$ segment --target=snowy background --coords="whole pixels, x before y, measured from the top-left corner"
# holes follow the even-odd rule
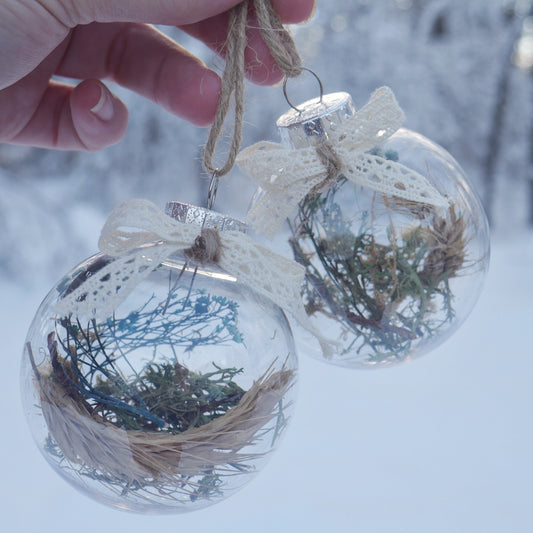
[[[19,396],[19,359],[28,326],[42,297],[61,274],[95,251],[98,234],[106,215],[120,200],[144,196],[162,205],[169,199],[203,204],[208,180],[201,175],[199,159],[206,132],[191,127],[125,91],[117,89],[131,109],[130,127],[123,143],[96,154],[64,153],[0,145],[0,243],[4,252],[0,258],[0,334],[4,348],[5,379],[0,396],[3,402],[1,512],[4,532],[139,532],[149,530],[209,532],[359,531],[363,533],[460,533],[524,532],[533,530],[532,346],[533,302],[533,24],[531,0],[357,0],[322,1],[313,22],[294,30],[307,65],[321,75],[327,92],[348,90],[360,107],[377,85],[391,85],[408,117],[407,126],[435,140],[453,153],[470,176],[483,199],[493,226],[493,258],[486,288],[474,312],[458,334],[433,353],[408,365],[372,372],[350,371],[307,359],[301,360],[299,403],[286,439],[263,472],[246,488],[226,502],[189,515],[146,517],[112,511],[77,494],[50,469],[35,447],[23,417]],[[281,89],[248,87],[246,145],[261,139],[277,140],[274,121],[286,108]],[[223,183],[216,209],[243,217],[254,189],[237,171]],[[313,78],[303,76],[289,85],[290,98],[297,102],[316,95]],[[167,30],[218,68],[220,63],[176,31]]]

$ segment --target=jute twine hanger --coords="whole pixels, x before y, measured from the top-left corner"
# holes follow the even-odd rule
[[[230,10],[226,48],[226,65],[222,78],[222,88],[217,112],[206,143],[203,156],[203,164],[205,171],[218,178],[228,174],[233,167],[242,142],[242,130],[244,119],[244,92],[245,64],[244,57],[247,41],[246,32],[249,7],[253,5],[262,37],[277,65],[287,78],[294,78],[302,73],[302,61],[293,39],[289,32],[284,28],[277,14],[271,4],[270,0],[245,0]],[[217,142],[222,132],[225,120],[230,109],[232,98],[235,105],[233,134],[229,151],[225,164],[219,168],[214,165],[213,160]]]
[[[246,33],[248,12],[251,5],[253,6],[261,35],[278,67],[284,73],[286,80],[300,75],[306,68],[302,66],[302,60],[291,35],[284,27],[269,0],[244,0],[230,11],[226,49],[226,66],[223,74],[221,94],[215,119],[210,131],[203,155],[203,167],[213,177],[210,189],[208,208],[212,208],[212,201],[215,194],[219,178],[229,173],[233,167],[241,146],[244,117],[244,88],[245,70],[244,55],[247,42]],[[225,164],[219,168],[212,164],[217,142],[222,132],[225,120],[230,109],[233,97],[235,104],[234,129],[229,151]],[[333,147],[325,139],[315,147],[319,156],[327,169],[327,177],[324,183],[330,183],[336,178],[340,170],[341,162]],[[322,86],[320,81],[322,95]]]

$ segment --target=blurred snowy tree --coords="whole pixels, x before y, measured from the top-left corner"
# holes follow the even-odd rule
[[[306,64],[321,76],[327,92],[349,91],[359,106],[366,102],[370,93],[379,85],[391,85],[408,117],[406,126],[438,142],[456,157],[478,188],[495,227],[533,223],[533,35],[532,0],[336,0],[332,2],[318,1],[319,7],[313,22],[295,28],[295,36]],[[67,153],[0,145],[0,220],[4,227],[0,241],[10,257],[0,262],[0,273],[34,281],[36,264],[46,277],[62,263],[66,269],[96,247],[100,222],[117,203],[130,197],[145,197],[162,205],[169,199],[203,204],[208,178],[201,173],[200,156],[207,133],[169,115],[151,103],[119,88],[115,89],[130,108],[130,125],[124,141],[99,153]],[[245,146],[260,139],[276,140],[275,119],[287,109],[281,89],[248,86]],[[244,215],[254,187],[236,171],[222,183],[217,208],[237,216]],[[313,79],[305,75],[289,83],[288,90],[295,103],[315,96],[318,90]],[[223,65],[210,52],[176,29],[162,28],[217,69]],[[34,242],[41,242],[46,234],[46,247],[37,251]]]

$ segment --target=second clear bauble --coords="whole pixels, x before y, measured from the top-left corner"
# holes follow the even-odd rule
[[[461,168],[448,152],[421,135],[406,129],[400,129],[368,153],[402,165],[424,177],[448,202],[448,206],[437,208],[379,192],[348,179],[346,169],[331,183],[310,193],[299,203],[296,215],[290,218],[288,228],[275,238],[274,244],[307,268],[302,297],[307,316],[314,329],[330,342],[328,353],[309,330],[294,324],[295,336],[299,352],[339,365],[358,368],[377,368],[403,362],[422,355],[437,347],[452,335],[465,320],[479,297],[489,262],[488,224],[481,203]],[[337,92],[329,109],[327,96],[319,103],[315,100],[301,105],[302,112],[291,111],[277,121],[284,143],[296,151],[315,142],[316,131],[322,136],[335,131],[336,122],[353,113],[349,94]],[[321,116],[313,116],[312,109],[322,110]],[[260,189],[254,200],[259,200],[264,193]]]

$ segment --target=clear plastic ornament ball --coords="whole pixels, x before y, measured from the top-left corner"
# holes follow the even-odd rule
[[[294,401],[297,365],[292,334],[282,309],[216,265],[193,265],[186,254],[176,253],[165,259],[131,291],[107,319],[57,315],[57,305],[89,278],[99,277],[105,283],[117,261],[101,253],[89,258],[65,276],[44,299],[29,330],[23,356],[22,373],[23,402],[33,435],[45,459],[71,485],[94,499],[120,509],[149,513],[174,513],[194,510],[218,502],[236,492],[259,471],[277,445],[291,415]],[[217,225],[220,219],[215,213],[181,206],[181,210]],[[159,242],[144,248],[145,254],[157,257]]]
[[[303,172],[318,159],[309,155],[324,143],[342,158],[339,171],[324,156],[316,162],[329,170],[329,176],[310,190],[299,202],[286,227],[274,241],[307,269],[302,295],[307,316],[314,329],[329,341],[329,351],[305,328],[294,326],[298,351],[339,365],[358,368],[378,368],[409,360],[427,353],[447,340],[466,319],[480,295],[489,262],[489,241],[488,224],[479,198],[460,167],[449,153],[423,136],[406,129],[387,130],[386,118],[382,129],[372,122],[382,109],[362,110],[367,122],[360,124],[350,96],[345,93],[336,93],[304,103],[279,118],[278,125],[284,146],[300,164],[293,173]],[[278,200],[266,199],[268,192],[260,189],[251,207]],[[283,174],[283,164],[273,165],[274,179]]]

